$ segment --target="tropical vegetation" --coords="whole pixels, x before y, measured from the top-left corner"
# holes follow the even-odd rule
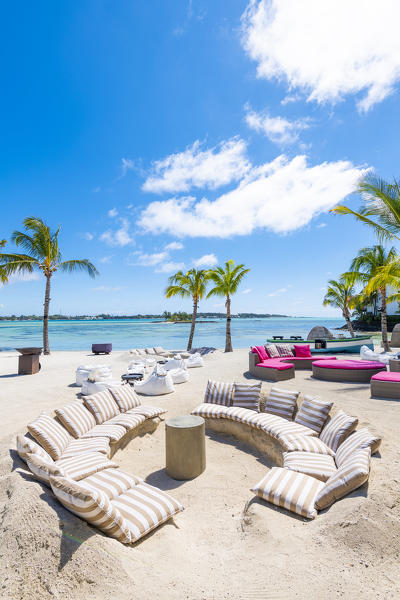
[[[337,280],[333,280],[328,281],[327,290],[323,300],[323,306],[332,306],[341,310],[351,337],[355,336],[351,320],[351,308],[354,298],[355,293],[354,284],[354,280],[343,275]]]

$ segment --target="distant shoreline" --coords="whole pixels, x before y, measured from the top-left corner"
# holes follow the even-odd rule
[[[96,316],[84,315],[69,316],[61,315],[49,315],[49,321],[97,321],[120,320],[156,320],[153,322],[159,322],[164,323],[171,322],[175,323],[186,322],[191,322],[191,320],[183,321],[165,319],[164,315],[125,315],[121,316],[103,315],[94,315]],[[292,317],[288,315],[270,314],[241,313],[232,315],[233,319],[275,318],[308,318],[306,317]],[[0,321],[9,321],[13,322],[30,321],[42,321],[44,317],[35,315],[24,315],[18,316],[12,315],[10,316],[0,316]],[[213,322],[214,319],[226,318],[226,313],[198,313],[198,320],[195,322]],[[213,319],[211,320],[202,320],[204,319]]]

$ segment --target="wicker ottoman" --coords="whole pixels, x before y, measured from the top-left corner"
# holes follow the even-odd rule
[[[350,382],[369,383],[372,376],[382,371],[386,371],[386,366],[382,363],[373,361],[351,360],[340,360],[328,361],[315,361],[312,366],[313,374],[315,378],[329,381]]]

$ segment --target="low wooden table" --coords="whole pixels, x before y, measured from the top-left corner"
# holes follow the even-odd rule
[[[166,438],[166,470],[169,476],[174,479],[181,480],[193,479],[198,476],[204,471],[206,466],[205,443],[205,422],[202,417],[190,415],[176,417],[166,420],[165,424]]]

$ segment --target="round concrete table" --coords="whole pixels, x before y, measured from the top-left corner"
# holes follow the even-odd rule
[[[205,422],[203,418],[198,416],[187,415],[176,417],[166,420],[165,424],[166,430],[166,470],[169,476],[178,480],[182,480],[193,479],[202,473],[205,469],[206,464],[205,449]]]

